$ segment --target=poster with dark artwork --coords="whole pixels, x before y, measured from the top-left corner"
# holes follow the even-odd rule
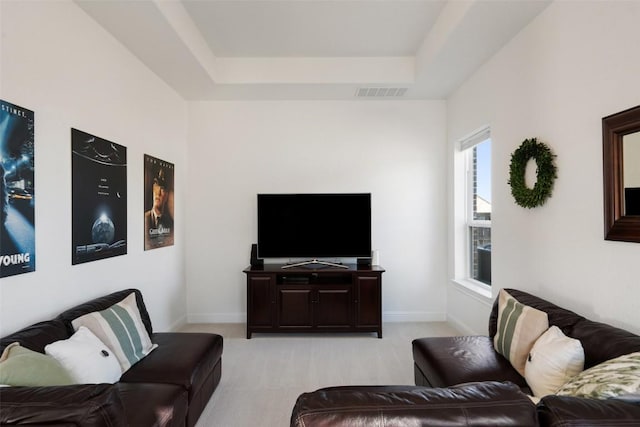
[[[34,222],[35,204],[34,165],[34,112],[10,103],[0,100],[0,277],[10,276],[35,271],[35,226]]]
[[[144,192],[145,196],[144,205],[144,250],[174,245],[174,222],[173,218],[174,210],[174,164],[144,154]]]
[[[126,147],[72,128],[72,265],[127,254],[127,166]]]

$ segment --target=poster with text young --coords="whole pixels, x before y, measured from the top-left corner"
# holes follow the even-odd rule
[[[174,245],[174,240],[174,170],[174,164],[144,154],[144,211],[144,250]]]
[[[126,147],[72,128],[71,140],[72,144],[72,265],[127,254],[127,166]]]
[[[34,222],[35,204],[34,165],[34,112],[16,105],[0,100],[0,277],[5,277],[35,271],[35,226]]]

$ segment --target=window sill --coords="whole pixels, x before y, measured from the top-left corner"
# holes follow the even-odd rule
[[[493,300],[492,290],[485,285],[480,282],[470,279],[452,279],[452,283],[461,288],[469,294],[473,296],[480,297],[484,302]]]

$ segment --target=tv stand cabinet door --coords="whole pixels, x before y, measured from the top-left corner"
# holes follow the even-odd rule
[[[249,275],[247,281],[247,338],[251,338],[251,332],[261,332],[261,330],[272,330],[275,325],[275,288],[273,276],[269,275]]]
[[[356,328],[369,329],[375,329],[379,338],[382,338],[381,294],[381,276],[370,274],[358,274],[355,279],[356,293],[355,305],[356,309]]]
[[[311,288],[302,286],[292,287],[278,286],[278,301],[277,305],[278,309],[278,327],[283,329],[290,328],[313,328],[313,291]]]
[[[326,286],[320,286],[317,290],[315,323],[318,329],[322,329],[351,328],[353,324],[352,317],[352,290],[351,286],[330,287]]]

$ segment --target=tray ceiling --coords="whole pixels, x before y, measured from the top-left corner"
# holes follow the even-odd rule
[[[548,5],[551,1],[537,0],[287,0],[75,0],[79,6],[186,100],[240,99],[444,99]]]

